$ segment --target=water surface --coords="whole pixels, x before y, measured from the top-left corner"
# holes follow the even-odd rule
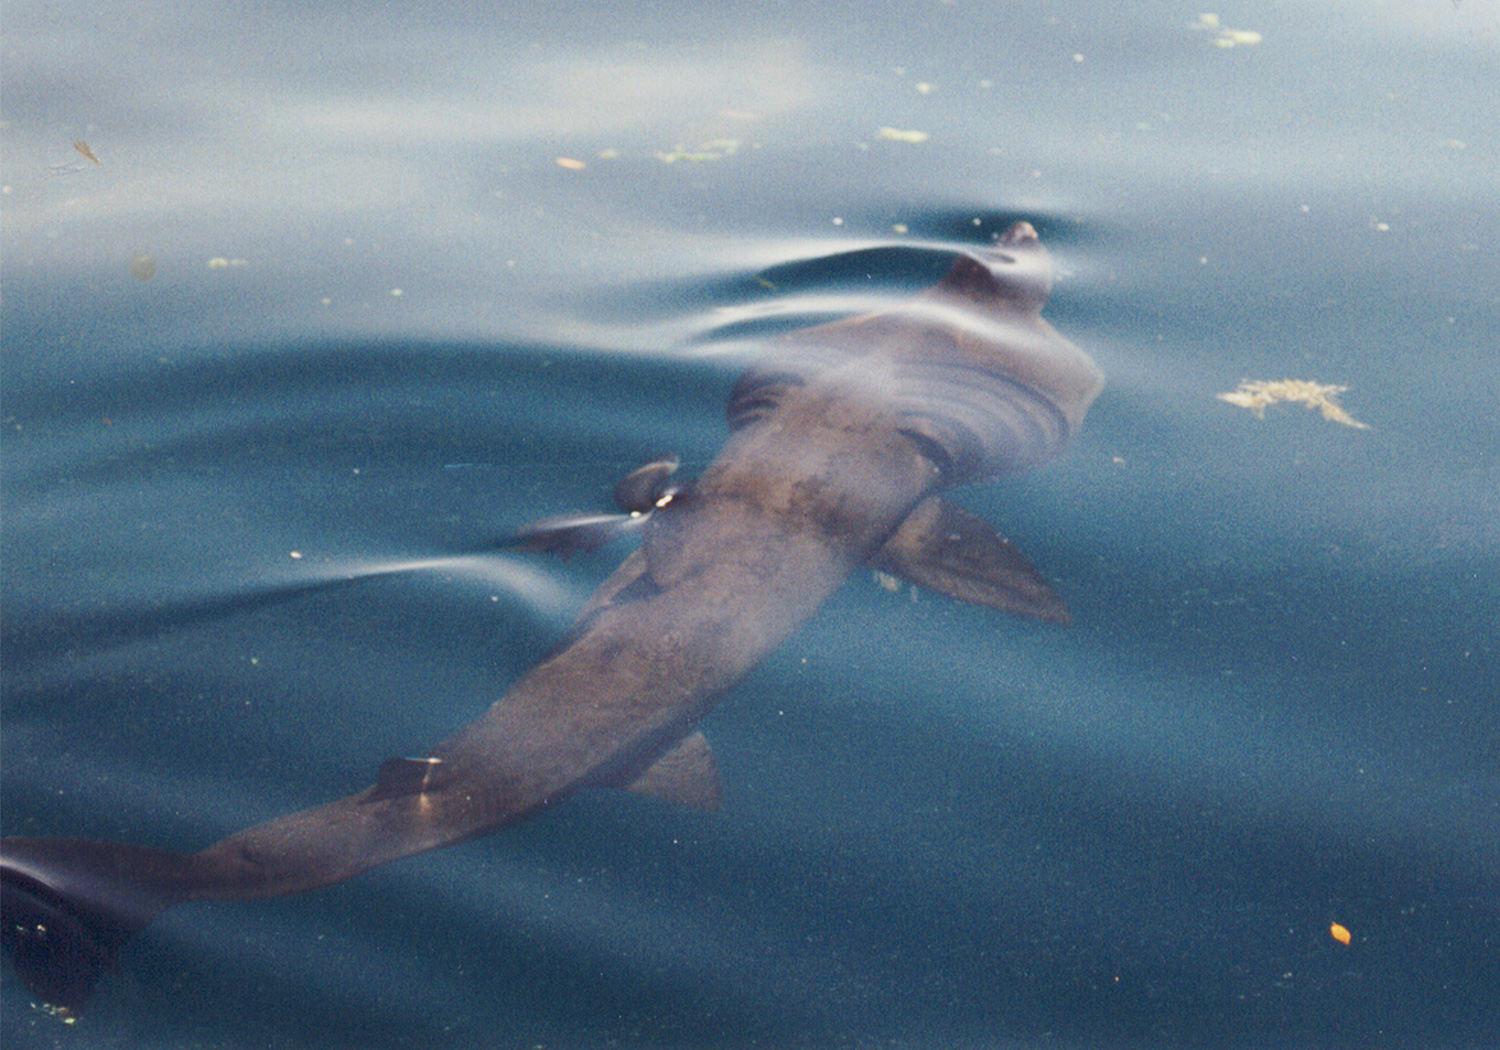
[[[726,780],[726,808],[711,816],[607,792],[582,794],[539,821],[301,898],[175,909],[128,949],[77,1026],[44,1015],[5,971],[3,1039],[14,1047],[1491,1047],[1500,1043],[1500,411],[1498,9],[1493,0],[1237,4],[1214,21],[1191,7],[1027,3],[452,6],[428,13],[321,6],[10,4],[3,88],[3,780],[5,833],[94,836],[192,850],[247,825],[358,790],[386,756],[415,753],[469,721],[554,643],[627,546],[565,561],[471,552],[530,519],[606,506],[617,477],[668,448],[699,470],[722,444],[727,391],[764,334],[913,294],[941,273],[946,253],[1028,219],[1060,268],[1048,318],[1099,362],[1111,382],[1068,457],[1040,472],[964,491],[1065,594],[1076,624],[1061,631],[859,578],[725,700],[706,724]],[[1292,403],[1254,413],[1215,398],[1249,379],[1333,384],[1359,430]]]

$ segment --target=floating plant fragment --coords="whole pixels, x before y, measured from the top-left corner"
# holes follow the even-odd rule
[[[892,127],[883,126],[878,129],[877,138],[882,140],[912,143],[920,143],[926,141],[929,136],[925,131],[900,129]]]
[[[1356,420],[1334,401],[1335,396],[1346,391],[1347,387],[1302,380],[1283,379],[1278,381],[1243,381],[1235,391],[1217,394],[1218,399],[1252,411],[1257,418],[1264,419],[1266,406],[1282,402],[1299,403],[1310,409],[1318,409],[1324,419],[1358,429],[1369,429],[1368,425]]]
[[[665,165],[680,161],[699,162],[720,160],[732,155],[739,149],[740,141],[735,139],[714,139],[703,143],[694,149],[685,149],[679,144],[672,152],[659,152],[657,156]]]
[[[1229,48],[1237,46],[1248,46],[1261,43],[1263,39],[1262,33],[1252,30],[1228,28],[1223,26],[1218,15],[1211,13],[1202,13],[1196,23],[1190,23],[1188,28],[1197,31],[1207,31],[1213,33],[1212,42],[1216,47]]]

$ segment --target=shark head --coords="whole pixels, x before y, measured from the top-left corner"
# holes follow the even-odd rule
[[[1038,314],[1050,296],[1053,280],[1050,257],[1033,226],[1023,221],[1010,226],[990,247],[960,256],[941,284],[933,290],[958,299],[966,299],[979,309],[992,309],[1002,302],[1015,311]]]
[[[770,363],[746,374],[730,399],[730,420],[736,428],[769,419],[786,396],[820,374],[847,373],[849,389],[874,411],[895,412],[898,426],[940,470],[945,485],[968,483],[1038,467],[1060,454],[1103,387],[1104,377],[1089,357],[1050,326],[1040,313],[1051,293],[1053,272],[1048,253],[1030,223],[1017,222],[991,245],[960,253],[943,280],[919,296],[880,311],[790,333]]]
[[[1018,221],[992,245],[960,255],[943,280],[917,299],[900,320],[907,348],[895,358],[897,400],[913,431],[939,443],[954,461],[952,481],[970,482],[1035,468],[1056,457],[1081,426],[1087,410],[1103,388],[1104,376],[1090,358],[1055,330],[1040,314],[1050,295],[1054,276],[1049,255],[1031,224]]]

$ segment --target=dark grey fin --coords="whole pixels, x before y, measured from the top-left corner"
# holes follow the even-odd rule
[[[695,731],[679,741],[643,773],[627,786],[630,790],[708,812],[716,811],[722,803],[722,787],[715,758],[702,731]]]
[[[668,481],[680,466],[680,459],[674,454],[668,454],[633,470],[615,485],[613,493],[616,504],[621,510],[630,513],[645,513],[655,508],[659,499],[668,492]]]
[[[137,932],[149,924],[162,909],[188,896],[192,858],[180,854],[130,845],[67,839],[0,839],[0,941],[27,989],[66,1020],[78,1016],[102,974],[113,966],[116,953]]]
[[[615,501],[626,514],[570,514],[543,519],[525,526],[495,546],[514,547],[533,552],[561,554],[565,557],[577,551],[595,551],[616,537],[638,530],[649,520],[651,513],[684,494],[683,490],[669,485],[669,478],[680,467],[676,455],[668,455],[639,467],[617,483],[614,490]]]
[[[595,551],[615,537],[630,532],[644,524],[647,516],[642,514],[594,514],[590,515],[568,515],[544,519],[526,526],[500,545],[517,547],[531,552],[567,555],[580,551]]]
[[[436,758],[393,757],[384,761],[379,768],[375,785],[368,792],[362,802],[371,803],[392,798],[403,797],[441,790],[440,776],[443,760]]]
[[[935,496],[920,502],[870,563],[873,567],[930,590],[964,601],[1015,614],[1063,625],[1072,622],[1068,610],[1043,577],[994,527],[977,515]]]

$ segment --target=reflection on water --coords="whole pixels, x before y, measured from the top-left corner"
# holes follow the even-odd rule
[[[1500,848],[1495,698],[1500,683],[1493,270],[1495,4],[1418,0],[1396,6],[1250,5],[1221,20],[1261,41],[1224,49],[1195,13],[966,6],[725,16],[689,5],[570,18],[505,10],[444,13],[418,25],[339,10],[257,11],[231,40],[220,9],[8,10],[14,58],[5,70],[4,214],[3,827],[7,834],[69,834],[193,850],[237,828],[360,789],[383,757],[418,753],[476,715],[565,634],[581,601],[629,550],[628,542],[568,559],[475,552],[539,517],[608,508],[619,477],[670,449],[695,476],[724,442],[723,408],[736,377],[769,335],[923,288],[949,246],[984,242],[1015,217],[1037,224],[1061,268],[1048,318],[1098,360],[1112,383],[1068,459],[959,497],[1017,541],[1073,609],[1073,628],[1028,624],[859,576],[708,720],[727,794],[712,817],[613,792],[585,792],[529,824],[302,898],[182,908],[132,947],[79,1026],[58,1026],[5,975],[6,1046],[788,1045],[1493,1046]],[[1359,431],[1289,403],[1255,416],[1215,397],[1249,380],[1334,384]]]

